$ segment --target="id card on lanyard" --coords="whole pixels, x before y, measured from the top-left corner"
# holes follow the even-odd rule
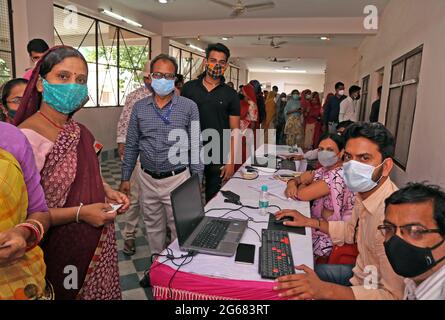
[[[167,125],[170,125],[171,121],[170,122],[170,118],[172,111],[173,102],[171,101],[168,106],[168,109],[166,115],[162,114],[162,110],[159,110],[159,109],[153,102],[152,106],[154,109],[159,118]]]

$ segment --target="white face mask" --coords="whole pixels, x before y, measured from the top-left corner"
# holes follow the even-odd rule
[[[345,91],[343,90],[341,90],[337,93],[341,96],[343,96],[345,93]]]
[[[353,160],[351,160],[343,164],[345,182],[350,191],[354,192],[358,192],[362,193],[367,192],[375,188],[383,177],[383,175],[376,183],[372,178],[374,171],[381,166],[382,166],[384,162],[380,165],[376,167]]]
[[[338,158],[335,152],[331,151],[324,150],[318,152],[318,160],[323,167],[328,167],[332,166],[338,162]]]

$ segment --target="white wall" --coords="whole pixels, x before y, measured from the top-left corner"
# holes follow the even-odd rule
[[[54,36],[53,23],[54,19],[53,14],[53,0],[15,0],[12,1],[13,19],[15,58],[15,62],[17,77],[22,77],[24,74],[26,69],[32,66],[26,48],[28,43],[31,39],[38,38],[44,39],[51,47],[54,43]],[[36,17],[36,13],[38,13],[38,18]]]
[[[380,22],[379,32],[377,36],[366,39],[358,49],[363,58],[359,67],[360,78],[368,74],[375,75],[374,72],[384,66],[385,70],[380,117],[380,122],[385,123],[387,104],[389,90],[391,63],[396,59],[423,44],[423,56],[419,83],[416,110],[406,173],[398,167],[394,170],[393,177],[400,187],[410,181],[427,181],[445,186],[445,171],[443,165],[445,161],[445,128],[443,124],[445,117],[445,109],[441,101],[445,85],[445,65],[444,61],[445,53],[445,0],[391,0],[384,12]],[[378,88],[370,87],[372,93]],[[371,83],[377,82],[371,79]]]
[[[300,92],[306,89],[309,89],[313,91],[323,92],[324,85],[325,79],[325,75],[299,74],[281,73],[273,72],[269,73],[259,72],[249,72],[249,80],[257,80],[262,83],[270,83],[272,87],[275,85],[279,87],[279,92],[285,92],[289,95],[293,89],[298,89]]]

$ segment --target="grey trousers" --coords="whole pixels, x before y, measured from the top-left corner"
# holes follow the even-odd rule
[[[141,170],[140,166],[140,162],[138,161],[132,175],[130,179],[131,192],[130,201],[130,206],[129,210],[125,213],[123,222],[125,223],[123,234],[124,240],[135,239],[137,227],[141,214],[139,197],[140,193],[140,189],[139,172]]]
[[[142,215],[147,235],[147,240],[151,249],[151,253],[161,253],[166,247],[166,234],[167,224],[171,232],[171,238],[173,242],[177,237],[177,235],[170,197],[170,193],[190,177],[190,172],[187,170],[175,176],[158,180],[153,178],[142,170],[139,170],[140,186],[140,204],[142,211]]]

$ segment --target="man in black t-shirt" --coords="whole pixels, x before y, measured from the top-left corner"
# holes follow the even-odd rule
[[[371,123],[378,122],[379,117],[380,105],[381,99],[382,87],[381,85],[378,89],[378,100],[375,101],[372,105],[370,116],[369,120]]]
[[[212,129],[216,130],[219,135],[220,143],[219,148],[220,156],[212,160],[204,159],[206,165],[204,170],[206,200],[209,201],[219,192],[223,182],[228,180],[234,175],[235,161],[235,150],[233,140],[230,139],[230,135],[224,135],[224,130],[232,130],[239,129],[240,123],[240,101],[237,92],[225,84],[224,73],[229,66],[230,50],[221,43],[209,45],[206,51],[206,71],[200,77],[185,84],[182,91],[183,96],[194,101],[198,106],[200,117],[201,130]],[[204,135],[204,145],[210,142]],[[212,151],[208,155],[212,157]]]

